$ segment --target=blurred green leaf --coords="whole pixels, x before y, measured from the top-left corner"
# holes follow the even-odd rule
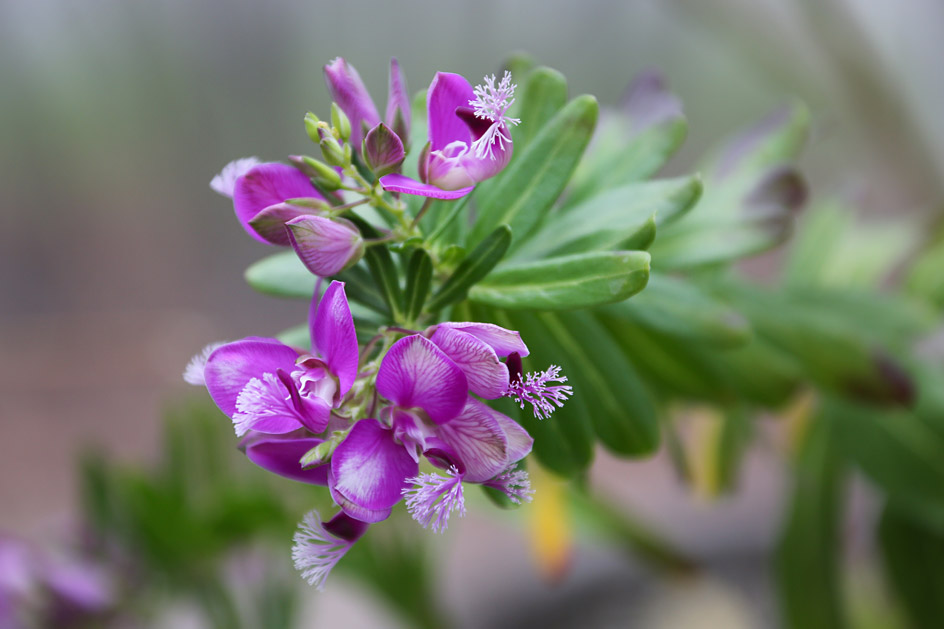
[[[755,171],[763,170],[792,161],[799,155],[808,137],[811,117],[808,106],[798,101],[777,109],[755,124],[736,135],[710,160],[711,165],[708,170],[720,178],[734,176],[738,172]]]
[[[785,627],[799,629],[842,629],[846,624],[840,588],[841,527],[843,472],[835,447],[837,437],[830,422],[818,418],[811,424],[802,444],[795,467],[793,493],[776,554],[776,573]]]
[[[519,240],[525,237],[544,215],[561,193],[581,157],[595,126],[598,110],[597,102],[592,96],[584,95],[572,100],[543,127],[525,149],[514,157],[510,165],[499,175],[479,185],[477,191],[478,215],[470,235],[470,242],[478,242],[500,224],[508,224]]]
[[[510,228],[504,224],[497,228],[474,249],[469,255],[465,257],[455,270],[436,292],[431,300],[427,303],[426,310],[430,312],[434,312],[448,305],[464,298],[471,287],[488,275],[504,256],[511,242],[512,236]]]
[[[538,231],[526,239],[513,255],[512,259],[532,259],[548,256],[587,252],[595,250],[625,249],[638,238],[639,232],[648,229],[653,218],[657,225],[673,220],[691,208],[701,195],[701,181],[697,176],[630,184],[600,194],[579,205],[564,212],[551,213]]]
[[[538,67],[531,71],[526,77],[520,89],[518,101],[520,106],[513,116],[522,119],[522,124],[513,130],[513,137],[516,151],[522,151],[567,102],[568,91],[566,78],[559,71],[546,67]]]
[[[886,578],[906,611],[914,629],[937,629],[944,618],[944,572],[940,569],[944,562],[944,531],[933,531],[895,507],[894,503],[889,503],[884,509],[879,526],[878,535],[886,572]]]
[[[255,290],[261,293],[279,297],[302,298],[310,299],[313,293],[317,277],[311,274],[293,251],[284,251],[267,257],[252,264],[245,272],[245,280]]]
[[[469,291],[469,299],[475,302],[502,308],[518,309],[556,310],[580,308],[621,301],[642,290],[648,281],[649,271],[649,254],[641,251],[619,251],[580,254],[529,262],[501,265]]]

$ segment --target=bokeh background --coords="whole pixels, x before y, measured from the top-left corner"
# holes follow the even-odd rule
[[[811,106],[816,122],[812,142],[801,163],[815,197],[841,196],[869,216],[894,216],[917,226],[931,223],[944,197],[944,4],[937,0],[612,0],[481,0],[477,2],[173,0],[128,3],[117,0],[1,0],[0,5],[0,469],[0,529],[36,539],[55,535],[69,520],[75,500],[73,461],[80,448],[96,443],[121,460],[146,462],[157,456],[161,412],[168,401],[188,393],[179,376],[184,363],[208,341],[278,332],[305,316],[298,305],[255,295],[242,281],[242,269],[268,251],[242,232],[227,201],[211,192],[207,182],[228,160],[252,154],[268,160],[312,151],[301,122],[306,110],[325,112],[329,102],[320,67],[339,54],[356,66],[376,98],[383,101],[388,57],[398,57],[413,91],[422,89],[438,69],[476,77],[496,71],[509,52],[525,51],[568,76],[572,93],[592,92],[605,104],[615,103],[633,74],[653,66],[662,70],[686,107],[690,137],[669,168],[688,173],[717,141],[786,100],[799,97]],[[594,473],[620,501],[643,514],[687,549],[718,564],[717,580],[668,587],[629,599],[652,626],[676,626],[687,605],[721,615],[718,626],[764,626],[774,617],[772,595],[759,566],[776,533],[783,479],[761,450],[750,457],[738,496],[710,504],[693,500],[661,458],[639,463],[614,462],[602,455]],[[479,604],[488,599],[507,611],[520,601],[543,604],[640,581],[640,571],[589,545],[576,555],[572,574],[553,590],[533,575],[526,542],[483,513],[464,520],[437,549],[447,577],[443,587],[447,607],[471,627],[491,616]],[[318,602],[318,615],[346,614],[351,626],[389,626],[382,608],[363,605],[356,589],[342,584],[337,593]],[[776,254],[756,264],[756,273],[776,262]]]

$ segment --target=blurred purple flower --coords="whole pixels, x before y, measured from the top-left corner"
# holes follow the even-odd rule
[[[351,122],[351,143],[354,150],[360,151],[362,140],[369,129],[376,127],[381,121],[375,104],[356,69],[342,58],[338,57],[324,67],[325,79],[332,97]],[[405,78],[396,59],[391,58],[388,99],[384,123],[399,136],[404,146],[408,146],[409,142],[410,119],[411,111]]]

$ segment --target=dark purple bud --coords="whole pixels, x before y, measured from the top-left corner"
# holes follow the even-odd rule
[[[364,140],[363,152],[365,160],[368,166],[378,177],[398,171],[405,157],[404,147],[399,136],[384,124],[380,123],[368,132]]]
[[[350,517],[343,512],[340,512],[328,522],[324,524],[325,530],[340,539],[350,542],[354,542],[362,536],[368,528],[369,524]]]
[[[518,352],[513,352],[508,355],[505,363],[509,373],[509,383],[513,383],[522,379],[523,371],[523,367],[521,358]]]
[[[646,70],[635,77],[628,87],[621,100],[621,104],[631,121],[633,132],[638,133],[652,126],[657,125],[672,119],[683,117],[682,105],[679,99],[667,89],[664,78],[661,73],[655,70]]]

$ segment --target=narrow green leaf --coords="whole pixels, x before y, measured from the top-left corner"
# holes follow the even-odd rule
[[[464,298],[468,290],[489,273],[502,258],[510,245],[512,237],[511,229],[506,225],[500,225],[474,249],[458,266],[454,272],[439,289],[427,305],[426,310],[433,313],[445,306]]]
[[[404,298],[406,318],[408,322],[415,322],[422,311],[426,300],[430,293],[433,267],[431,258],[425,249],[416,249],[412,255],[408,263]]]
[[[629,184],[600,194],[565,212],[550,214],[541,228],[515,251],[513,259],[538,258],[553,254],[558,255],[599,250],[639,248],[626,246],[632,243],[651,243],[651,239],[641,238],[640,232],[653,232],[653,222],[657,225],[672,221],[693,207],[701,195],[702,185],[698,176]]]
[[[404,313],[403,306],[403,298],[396,266],[386,246],[368,246],[365,252],[364,259],[376,284],[380,290],[395,322],[403,322]],[[365,238],[375,239],[380,237],[380,233],[370,224],[358,216],[350,216],[351,220],[355,223]]]
[[[594,129],[598,113],[598,104],[592,96],[584,95],[572,100],[547,123],[527,146],[500,175],[480,185],[477,193],[478,217],[470,236],[470,242],[475,242],[483,238],[498,225],[507,224],[520,239],[527,235],[552,205],[561,193],[580,159]]]
[[[590,313],[583,311],[554,313],[546,312],[536,316],[547,330],[565,373],[574,386],[574,398],[578,396],[588,408],[590,420],[599,439],[610,450],[621,455],[640,456],[654,452],[659,443],[660,431],[655,406],[646,388],[637,374],[635,369],[604,327]]]
[[[813,423],[805,439],[796,465],[793,494],[786,521],[786,527],[777,546],[776,571],[785,627],[792,629],[841,629],[846,625],[840,589],[840,571],[842,471],[834,448],[835,440],[829,421],[819,420]]]
[[[376,312],[389,317],[390,313],[383,295],[379,290],[369,270],[362,265],[357,265],[342,272],[334,278],[345,283],[345,293],[349,300],[359,303]]]
[[[742,345],[750,339],[751,333],[747,320],[735,310],[723,304],[701,290],[692,282],[662,274],[652,273],[645,290],[632,300],[602,307],[600,312],[616,319],[636,322],[670,335],[693,340],[714,346],[727,347]]]
[[[879,526],[879,540],[885,567],[885,575],[916,629],[931,629],[939,627],[944,616],[944,572],[940,569],[944,562],[944,533],[930,529],[890,503],[885,507]]]
[[[567,80],[559,71],[546,67],[539,67],[529,73],[520,88],[519,109],[514,115],[522,120],[522,124],[513,130],[513,138],[516,150],[523,150],[539,132],[567,102]]]
[[[497,307],[513,309],[555,310],[581,308],[624,300],[645,287],[649,276],[649,253],[637,251],[618,251],[589,253],[537,261],[505,265],[498,268],[468,292],[472,301]]]
[[[247,283],[255,290],[261,293],[281,297],[310,299],[313,293],[317,277],[311,274],[293,251],[285,251],[267,257],[252,264],[245,272],[244,276]]]

